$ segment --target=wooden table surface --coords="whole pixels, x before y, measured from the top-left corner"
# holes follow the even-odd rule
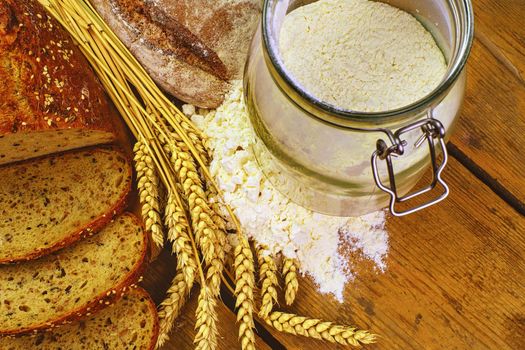
[[[525,0],[473,0],[476,19],[475,39],[468,66],[468,80],[466,96],[458,127],[448,146],[451,159],[444,176],[451,188],[451,196],[438,206],[403,218],[389,218],[387,224],[390,237],[390,248],[387,272],[378,275],[365,263],[358,264],[358,278],[346,287],[344,304],[339,304],[333,299],[319,294],[310,279],[301,277],[298,297],[294,307],[279,309],[369,329],[381,335],[377,344],[367,347],[374,349],[525,349],[525,57]],[[310,339],[280,333],[258,321],[258,349],[338,349],[343,347]],[[174,259],[165,253],[147,270],[145,283],[158,303],[162,300],[175,266]],[[193,293],[165,349],[193,349],[195,300],[197,293]],[[220,325],[220,349],[239,349],[231,295],[224,291],[219,311]]]

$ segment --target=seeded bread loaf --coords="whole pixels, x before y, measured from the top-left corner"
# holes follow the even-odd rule
[[[117,218],[96,235],[82,240],[73,245],[58,252],[40,259],[13,265],[0,266],[0,335],[9,335],[20,334],[47,328],[74,320],[100,309],[116,300],[128,287],[137,281],[147,254],[147,238],[140,222],[134,215],[127,213]]]
[[[118,350],[125,349],[150,350],[154,349],[158,333],[158,319],[155,305],[145,290],[139,288],[131,290],[113,305],[93,315],[68,325],[61,326],[47,332],[35,335],[12,338],[0,338],[0,350],[54,350],[58,349],[79,350]]]
[[[92,0],[93,4],[107,23],[142,64],[155,81],[168,92],[184,101],[201,107],[212,108],[218,107],[222,103],[225,94],[231,87],[228,81],[241,78],[250,43],[259,18],[261,0],[149,0],[145,1],[133,0]]]
[[[11,162],[81,147],[112,142],[116,137],[114,123],[118,116],[106,96],[100,83],[82,54],[65,31],[44,9],[36,0],[1,0],[0,6],[0,165]]]
[[[113,217],[124,209],[127,196],[131,189],[132,173],[131,165],[120,149],[102,147],[69,152],[21,162],[0,167],[0,234],[0,264],[33,259],[57,250],[74,242],[83,237],[97,232],[109,222]]]

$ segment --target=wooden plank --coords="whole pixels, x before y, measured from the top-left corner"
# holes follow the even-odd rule
[[[198,288],[194,288],[190,298],[183,310],[172,331],[169,342],[161,350],[188,350],[196,348],[193,342],[195,335],[194,324],[195,326],[195,312],[197,304],[197,298]],[[169,255],[165,249],[155,262],[151,263],[144,275],[143,285],[150,293],[158,305],[163,299],[170,282],[174,275],[175,258]],[[218,316],[218,327],[220,336],[218,340],[218,349],[241,349],[237,340],[238,328],[236,322],[236,317],[231,310],[226,307],[220,300],[217,307]],[[269,350],[270,348],[262,339],[256,336],[257,349]]]
[[[300,314],[348,324],[354,324],[381,334],[379,343],[368,348],[378,349],[525,349],[525,241],[523,237],[525,230],[525,218],[518,214],[456,161],[452,159],[445,177],[451,186],[451,195],[446,201],[431,209],[402,218],[389,220],[387,225],[390,235],[391,248],[387,262],[388,268],[384,275],[373,272],[370,262],[357,262],[358,277],[353,283],[349,283],[345,291],[345,303],[339,304],[333,298],[321,295],[317,292],[311,280],[302,278],[296,304],[289,310]],[[336,349],[340,347],[311,339],[288,335],[270,330],[277,339],[290,349]]]
[[[503,64],[517,76],[522,83],[525,83],[525,27],[524,23],[525,13],[525,1],[521,0],[474,0],[473,4],[476,22],[475,34]]]
[[[459,119],[457,129],[451,140],[461,151],[516,197],[521,203],[525,202],[525,188],[522,173],[525,168],[525,157],[523,157],[523,148],[525,144],[525,86],[477,40],[475,40],[468,68],[467,90],[463,109]]]

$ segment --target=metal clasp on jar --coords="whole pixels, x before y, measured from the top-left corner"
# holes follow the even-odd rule
[[[373,154],[371,160],[374,178],[377,185],[380,189],[390,195],[390,210],[393,215],[398,217],[407,215],[418,211],[433,205],[445,199],[449,193],[449,188],[442,178],[441,174],[447,163],[448,157],[444,139],[445,135],[445,130],[441,122],[429,116],[429,118],[423,119],[407,126],[399,129],[394,134],[389,130],[383,130],[389,137],[391,143],[390,147],[385,140],[379,139],[376,144],[377,148]],[[431,183],[426,187],[416,192],[400,197],[397,192],[394,169],[392,162],[392,157],[400,156],[404,154],[407,141],[400,139],[402,135],[419,127],[423,133],[415,144],[416,148],[420,147],[426,139],[428,142],[432,166],[433,178]],[[401,211],[396,211],[396,204],[408,201],[418,196],[433,190],[439,183],[443,188],[443,192],[436,198],[407,210]],[[378,160],[385,160],[387,168],[389,181],[390,186],[386,186],[380,179],[378,168]],[[440,146],[443,157],[441,164],[437,165],[437,158],[434,140],[437,139]]]

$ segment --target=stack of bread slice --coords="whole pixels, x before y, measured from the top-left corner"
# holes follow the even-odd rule
[[[126,153],[117,146],[119,118],[87,62],[65,31],[45,11],[36,0],[1,0],[0,5],[0,160],[0,349],[154,349],[158,330],[156,308],[146,292],[136,286],[148,255],[148,239],[141,222],[134,214],[125,212],[127,199],[132,187],[132,166]]]
[[[158,326],[156,319],[156,307],[147,293],[141,288],[131,290],[112,307],[107,308],[78,322],[56,328],[50,331],[32,336],[27,336],[15,338],[0,338],[0,349],[7,350],[17,350],[78,349],[152,349],[152,341],[151,334],[156,334]]]

